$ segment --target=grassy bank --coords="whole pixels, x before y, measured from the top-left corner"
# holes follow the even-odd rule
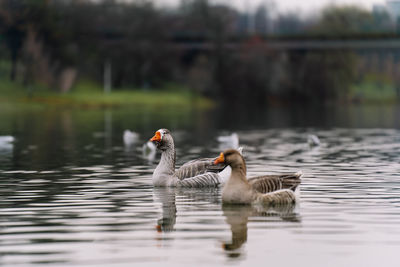
[[[69,93],[60,93],[38,86],[33,86],[26,88],[19,83],[15,83],[5,80],[0,80],[0,102],[33,103],[47,105],[53,105],[69,107],[103,108],[110,107],[130,106],[147,107],[171,107],[184,109],[197,108],[210,108],[214,103],[210,100],[192,93],[184,88],[176,86],[171,86],[161,89],[151,89],[146,90],[138,89],[125,89],[115,90],[110,93],[104,93],[102,87],[96,84],[88,82],[78,82]]]
[[[364,76],[360,82],[353,84],[349,87],[348,98],[354,102],[373,103],[384,104],[397,103],[400,95],[400,90],[393,80],[388,77],[384,75],[376,74],[369,74]]]

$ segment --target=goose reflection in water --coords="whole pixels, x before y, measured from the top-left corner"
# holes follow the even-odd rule
[[[223,242],[222,247],[227,253],[227,257],[234,258],[242,256],[241,246],[247,241],[247,235],[248,229],[247,224],[253,217],[263,217],[280,218],[280,220],[290,222],[300,222],[300,217],[295,211],[296,204],[279,205],[274,207],[270,206],[237,205],[236,205],[223,204],[222,208],[226,223],[230,225],[232,236],[231,241],[227,242]]]
[[[176,189],[168,187],[164,188],[158,187],[153,190],[154,194],[154,198],[156,202],[160,202],[162,205],[162,217],[157,220],[157,224],[156,229],[159,232],[170,232],[174,230],[174,226],[176,222],[176,214],[177,212],[175,200],[176,194]]]
[[[239,257],[243,254],[241,250],[242,245],[247,242],[248,222],[253,221],[260,223],[260,218],[268,218],[263,222],[268,223],[268,219],[274,222],[280,221],[297,223],[301,221],[300,215],[296,211],[296,204],[291,204],[271,206],[261,205],[235,205],[223,204],[222,209],[226,223],[230,226],[232,238],[228,241],[222,243],[222,247],[226,252],[228,257],[232,258]],[[161,204],[162,212],[161,217],[157,220],[157,224],[155,228],[159,233],[175,231],[175,227],[177,215],[176,199],[177,195],[181,199],[182,195],[186,199],[197,203],[204,201],[218,206],[220,202],[220,191],[215,189],[203,190],[183,188],[165,187],[155,187],[153,190],[154,201]]]
[[[176,201],[176,197],[179,197],[180,201],[199,203],[201,202],[214,205],[219,205],[220,201],[220,190],[217,188],[204,188],[201,190],[194,188],[187,188],[165,187],[154,187],[153,192],[153,197],[155,202],[161,203],[162,207],[162,213],[161,218],[158,219],[156,229],[159,232],[169,232],[174,231],[174,227],[176,222],[177,212]]]

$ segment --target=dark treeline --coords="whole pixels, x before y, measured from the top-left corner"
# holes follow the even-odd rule
[[[5,74],[3,66],[0,75],[28,86],[32,84],[40,84],[66,93],[79,80],[92,80],[101,84],[109,82],[114,91],[120,88],[162,88],[169,83],[184,85],[194,92],[217,99],[264,104],[268,101],[287,99],[324,101],[332,99],[357,99],[361,92],[351,93],[351,85],[363,82],[369,76],[369,81],[393,84],[396,90],[400,75],[396,71],[399,64],[398,53],[385,54],[379,51],[370,53],[340,49],[332,50],[286,50],[268,48],[268,39],[300,39],[309,37],[322,39],[351,38],[388,38],[396,37],[396,24],[385,10],[372,12],[355,7],[327,7],[318,16],[302,19],[295,14],[272,15],[271,6],[261,5],[251,15],[228,6],[212,4],[205,0],[183,0],[179,6],[167,9],[154,6],[151,1],[134,1],[127,3],[110,0],[96,1],[74,0],[0,0],[0,59],[9,65]]]

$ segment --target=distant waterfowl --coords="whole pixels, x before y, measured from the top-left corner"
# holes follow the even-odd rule
[[[153,162],[155,158],[156,154],[156,147],[154,143],[150,141],[147,141],[142,147],[142,154],[143,158],[147,159],[149,162]]]
[[[125,130],[123,134],[123,141],[125,146],[131,146],[136,143],[139,139],[139,134],[135,132],[129,130]]]
[[[237,133],[233,133],[230,135],[222,136],[218,136],[217,139],[219,143],[219,147],[223,149],[234,148],[234,149],[238,149],[239,147],[239,137]]]
[[[196,187],[204,187],[217,186],[227,180],[230,174],[230,168],[224,168],[227,166],[223,164],[214,164],[215,159],[201,159],[189,161],[183,165],[177,170],[175,170],[176,154],[173,137],[168,129],[159,129],[155,134],[150,140],[150,141],[155,143],[157,148],[161,151],[161,159],[153,173],[152,179],[153,185],[158,186]]]
[[[13,136],[0,136],[0,152],[1,154],[6,153],[8,154],[11,153],[12,150],[14,145],[13,144],[13,143],[15,140]]]
[[[320,146],[318,145],[320,145],[320,141],[318,137],[318,136],[311,134],[312,135],[308,135],[307,141],[310,147]]]
[[[13,136],[0,136],[0,144],[7,143],[11,143],[15,141],[13,140],[15,140]]]
[[[222,191],[222,200],[224,203],[237,204],[249,204],[256,203],[276,205],[294,203],[296,199],[294,191],[300,182],[301,173],[278,175],[269,175],[257,177],[249,179],[246,178],[246,165],[243,157],[237,150],[229,149],[220,154],[220,156],[213,162],[216,164],[228,164],[232,169],[231,174],[228,180],[225,184]]]

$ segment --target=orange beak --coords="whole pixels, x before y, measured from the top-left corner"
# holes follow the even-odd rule
[[[157,131],[154,136],[149,140],[153,142],[156,141],[161,141],[161,135],[159,131]]]
[[[214,164],[224,163],[225,161],[224,154],[221,152],[219,157],[214,161]]]

